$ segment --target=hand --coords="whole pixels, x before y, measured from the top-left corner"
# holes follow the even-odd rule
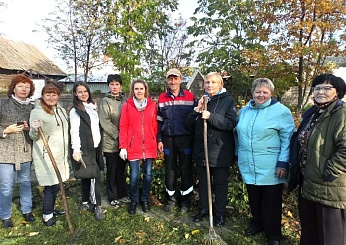
[[[206,95],[202,96],[200,100],[199,99],[198,104],[195,111],[198,112],[202,112],[204,108],[204,96]]]
[[[17,133],[22,131],[24,127],[24,125],[21,125],[17,126],[17,124],[14,124],[10,125],[4,129],[3,133],[6,134]]]
[[[279,178],[286,178],[287,174],[287,173],[286,169],[281,168],[277,168],[276,171],[276,177]]]
[[[74,152],[72,156],[73,158],[76,162],[80,162],[81,160],[81,156],[82,158],[81,153],[82,152]]]
[[[124,162],[127,158],[127,150],[125,149],[121,149],[121,150],[119,154],[120,158],[124,160]]]
[[[210,114],[212,114],[208,111],[203,111],[202,114],[201,118],[204,119],[209,119],[210,118]]]
[[[39,119],[34,119],[32,122],[32,126],[36,132],[38,129],[38,128],[42,126],[41,120]]]
[[[158,150],[162,153],[163,153],[163,149],[164,147],[162,142],[158,142]]]

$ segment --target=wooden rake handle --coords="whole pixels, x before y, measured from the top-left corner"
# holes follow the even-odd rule
[[[207,119],[203,119],[204,121],[204,135],[203,133],[204,139],[204,143],[205,163],[206,168],[207,186],[208,196],[209,214],[209,218],[210,228],[213,228],[213,223],[212,204],[212,199],[211,186],[210,171],[209,166],[208,149],[208,145],[207,136],[208,132],[207,127]],[[208,111],[207,110],[208,99],[207,96],[204,96],[204,104],[203,102],[204,107],[204,111]]]
[[[58,168],[55,160],[52,153],[41,127],[38,127],[38,131],[43,141],[43,143],[46,149],[52,163],[54,169],[56,173],[58,179],[63,201],[64,207],[65,212],[68,223],[70,234],[71,236],[73,233],[73,228],[72,223],[70,217],[67,200],[64,187],[63,184],[62,178],[60,172]]]

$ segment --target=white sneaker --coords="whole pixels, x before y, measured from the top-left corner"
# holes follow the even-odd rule
[[[120,204],[118,200],[113,200],[109,203],[114,207],[116,208],[120,207]]]
[[[129,197],[126,196],[118,200],[121,202],[126,203],[130,203],[131,201]]]

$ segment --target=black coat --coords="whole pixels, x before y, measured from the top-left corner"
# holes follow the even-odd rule
[[[75,178],[79,179],[83,179],[96,178],[99,170],[104,170],[104,163],[102,155],[102,151],[101,142],[98,147],[99,148],[94,149],[94,144],[92,136],[91,125],[90,118],[87,112],[79,110],[78,108],[75,108],[76,112],[80,117],[80,133],[79,135],[81,143],[82,158],[86,165],[86,169],[80,163],[75,161],[71,155],[71,159],[73,167]],[[71,148],[71,154],[72,154],[73,150]]]
[[[207,133],[208,151],[209,167],[226,167],[231,165],[234,161],[235,145],[233,131],[236,125],[236,116],[234,100],[232,96],[227,92],[224,92],[217,95],[214,95],[208,103],[207,110],[211,113],[210,117],[207,121],[208,135]],[[192,111],[188,116],[187,120],[190,130],[194,130],[193,153],[193,158],[198,165],[205,166],[204,139],[204,121],[201,117],[201,114],[194,111]]]

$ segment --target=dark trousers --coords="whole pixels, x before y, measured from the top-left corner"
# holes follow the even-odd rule
[[[346,213],[344,209],[339,209],[326,206],[306,199],[302,197],[299,197],[298,201],[300,221],[301,223],[301,236],[300,245],[346,245]]]
[[[214,214],[216,216],[225,216],[226,212],[227,201],[228,187],[229,167],[210,167],[211,187],[215,195],[215,200],[213,204]],[[208,197],[207,179],[206,172],[206,167],[198,165],[196,170],[198,175],[199,182],[198,186],[199,190],[199,202],[200,208],[205,212],[209,212]]]
[[[118,200],[126,196],[127,196],[126,175],[126,162],[120,158],[119,153],[120,152],[116,152],[110,153],[105,152],[104,155],[106,159],[107,172],[106,173],[106,184],[107,194],[109,202],[110,202],[114,200]]]
[[[93,179],[81,179],[82,198],[82,202],[87,202],[91,199],[92,201],[96,203],[97,207],[101,205],[101,172],[97,167],[97,177]]]
[[[248,193],[249,201],[252,217],[252,226],[263,228],[264,231],[268,239],[281,241],[281,230],[282,208],[282,198],[283,188],[284,184],[278,184],[276,185],[268,185],[264,186],[252,185],[246,185]]]
[[[49,186],[44,186],[43,205],[42,211],[44,215],[48,215],[53,213],[55,208],[55,203],[57,195],[60,189],[59,183],[55,185]]]
[[[189,195],[193,190],[193,176],[192,153],[192,136],[176,136],[172,137],[164,137],[163,142],[164,146],[165,160],[165,183],[166,187],[170,192],[174,192],[176,187],[176,181],[178,176],[182,177],[181,178],[181,184],[180,189],[183,195]],[[179,169],[179,173],[177,172]]]

